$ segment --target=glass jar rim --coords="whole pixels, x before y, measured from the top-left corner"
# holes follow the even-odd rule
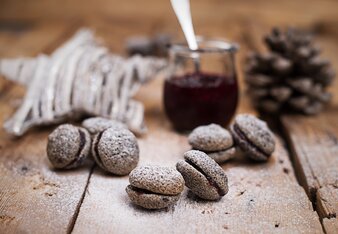
[[[199,36],[196,36],[197,44],[202,47],[200,47],[196,50],[193,50],[188,47],[187,43],[180,42],[174,43],[172,43],[168,45],[169,50],[174,51],[172,52],[199,53],[214,53],[229,52],[233,53],[238,51],[239,47],[239,45],[228,40],[221,38],[211,38]]]

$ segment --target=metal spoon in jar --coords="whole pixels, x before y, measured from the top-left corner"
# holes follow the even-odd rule
[[[198,45],[196,39],[196,38],[193,27],[190,8],[190,4],[189,0],[171,0],[171,4],[177,17],[188,44],[189,49],[192,50],[196,50],[198,49]],[[197,54],[193,54],[193,57],[195,66],[195,70],[197,73],[200,69],[200,66],[198,54],[196,53]]]

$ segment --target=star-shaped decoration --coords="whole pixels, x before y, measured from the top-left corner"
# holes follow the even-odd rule
[[[100,116],[120,121],[126,124],[133,132],[143,134],[146,130],[144,123],[144,108],[142,103],[132,99],[140,85],[152,79],[167,66],[166,60],[155,58],[136,56],[126,58],[110,53],[107,48],[100,44],[95,38],[93,32],[87,29],[82,29],[69,40],[49,56],[45,55],[40,55],[35,58],[0,59],[0,73],[9,79],[26,86],[27,92],[21,105],[14,115],[3,125],[9,133],[19,136],[34,126],[45,125],[63,122],[69,119],[85,115]]]

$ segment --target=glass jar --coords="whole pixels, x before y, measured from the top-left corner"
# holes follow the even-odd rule
[[[164,84],[164,105],[166,114],[176,130],[180,131],[191,130],[198,126],[213,123],[219,124],[223,126],[227,126],[235,113],[238,102],[238,85],[234,59],[235,54],[238,49],[237,45],[228,42],[223,40],[198,38],[199,50],[190,50],[186,44],[174,44],[169,47],[169,72]]]

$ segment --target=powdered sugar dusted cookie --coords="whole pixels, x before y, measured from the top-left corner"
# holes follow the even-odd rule
[[[195,149],[196,149],[207,152],[210,151],[217,151],[224,150],[230,148],[233,144],[233,140],[231,135],[227,130],[216,124],[208,124],[210,125],[200,126],[194,129],[191,133],[188,138],[189,144]]]
[[[271,156],[275,149],[275,142],[273,133],[270,130],[265,122],[259,119],[252,115],[246,114],[241,114],[236,117],[235,120],[230,129],[235,141],[238,146],[246,155],[255,160],[260,161],[265,161]]]
[[[122,129],[118,129],[111,127],[97,134],[94,138],[92,146],[92,154],[97,164],[104,170],[117,175],[126,175],[137,166],[139,159],[139,147],[135,136],[129,130],[121,128]]]
[[[120,122],[113,120],[105,118],[99,117],[94,117],[86,119],[82,122],[82,126],[88,130],[92,135],[94,135],[106,129],[111,127],[118,128],[126,128],[128,127],[124,124]]]
[[[83,128],[79,128],[75,126],[68,124],[63,124],[56,128],[48,137],[47,151],[47,155],[49,160],[55,168],[64,169],[74,168],[82,164],[88,156],[90,152],[90,148],[91,142],[90,136],[87,130]]]

